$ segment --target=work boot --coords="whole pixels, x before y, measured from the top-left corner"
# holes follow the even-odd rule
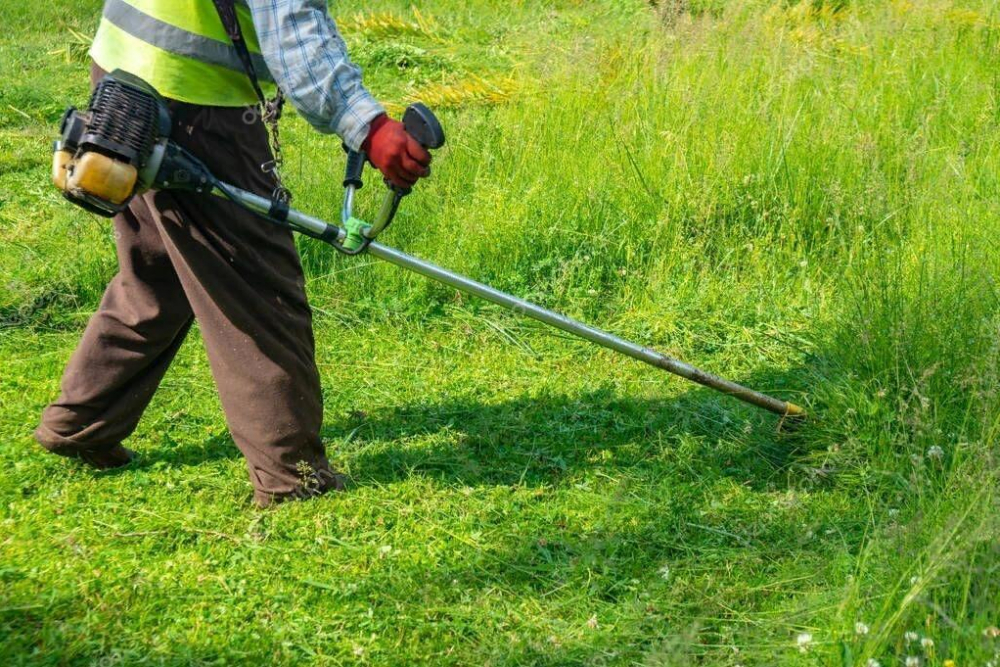
[[[99,470],[106,470],[118,468],[126,466],[135,460],[137,456],[135,452],[119,444],[109,449],[79,452],[78,458],[89,466]]]
[[[80,425],[67,418],[66,411],[61,409],[54,409],[50,406],[43,414],[42,421],[33,434],[39,445],[52,454],[78,460],[97,470],[107,470],[126,466],[136,458],[136,453],[119,444],[108,445],[99,441],[94,443],[94,428]]]
[[[281,494],[267,493],[259,490],[255,491],[254,498],[256,504],[262,509],[268,508],[287,501],[306,500],[320,496],[332,491],[339,492],[346,490],[346,476],[331,469],[326,469],[311,473],[303,479],[303,484],[299,489],[290,494]]]
[[[119,444],[109,448],[81,451],[62,448],[50,450],[52,453],[69,458],[78,460],[97,470],[107,470],[119,468],[126,466],[135,460],[137,456],[135,452]]]

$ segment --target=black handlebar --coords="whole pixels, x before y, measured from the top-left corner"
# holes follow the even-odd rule
[[[344,144],[344,149],[347,153],[347,158],[345,176],[343,183],[343,187],[353,186],[360,190],[363,186],[362,175],[367,157],[364,151],[355,151],[349,150]]]

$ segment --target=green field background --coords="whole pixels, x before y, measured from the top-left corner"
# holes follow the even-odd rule
[[[449,141],[383,240],[409,252],[806,407],[812,418],[795,432],[780,432],[774,417],[370,259],[342,257],[307,238],[299,242],[314,312],[326,413],[323,435],[331,458],[352,480],[347,493],[261,512],[254,508],[243,462],[229,437],[197,330],[189,338],[130,444],[142,458],[128,469],[99,474],[45,454],[30,438],[40,410],[57,393],[60,372],[116,266],[111,227],[64,202],[48,181],[50,145],[65,105],[87,103],[87,50],[101,2],[0,2],[0,659],[10,665],[252,664],[491,665],[996,665],[1000,619],[1000,248],[1000,11],[995,1],[520,0],[335,2],[330,7],[372,91],[397,112],[410,100],[424,100],[441,116]],[[289,182],[298,208],[337,219],[343,163],[339,145],[289,113],[282,125]],[[358,205],[363,215],[377,207],[377,179],[371,177]]]

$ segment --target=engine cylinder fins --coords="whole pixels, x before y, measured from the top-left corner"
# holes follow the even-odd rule
[[[151,95],[108,76],[100,82],[91,97],[88,109],[90,117],[80,143],[93,145],[124,158],[137,167],[144,164],[152,151],[156,136],[159,101]]]

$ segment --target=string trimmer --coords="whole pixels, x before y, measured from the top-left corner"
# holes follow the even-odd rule
[[[150,189],[174,189],[221,196],[271,222],[325,242],[346,255],[368,254],[534,319],[581,338],[785,417],[804,418],[803,408],[698,369],[686,363],[407,254],[374,240],[392,223],[401,202],[411,190],[390,186],[374,222],[365,223],[353,215],[355,193],[361,188],[366,155],[349,150],[340,227],[290,207],[287,203],[263,197],[218,180],[197,158],[169,140],[171,124],[166,104],[153,88],[142,80],[119,70],[107,75],[97,86],[84,114],[71,107],[64,116],[60,138],[54,146],[53,180],[71,202],[109,218],[124,209],[135,195]],[[408,106],[402,119],[408,133],[427,149],[437,149],[446,142],[441,126],[429,109],[420,103]]]

